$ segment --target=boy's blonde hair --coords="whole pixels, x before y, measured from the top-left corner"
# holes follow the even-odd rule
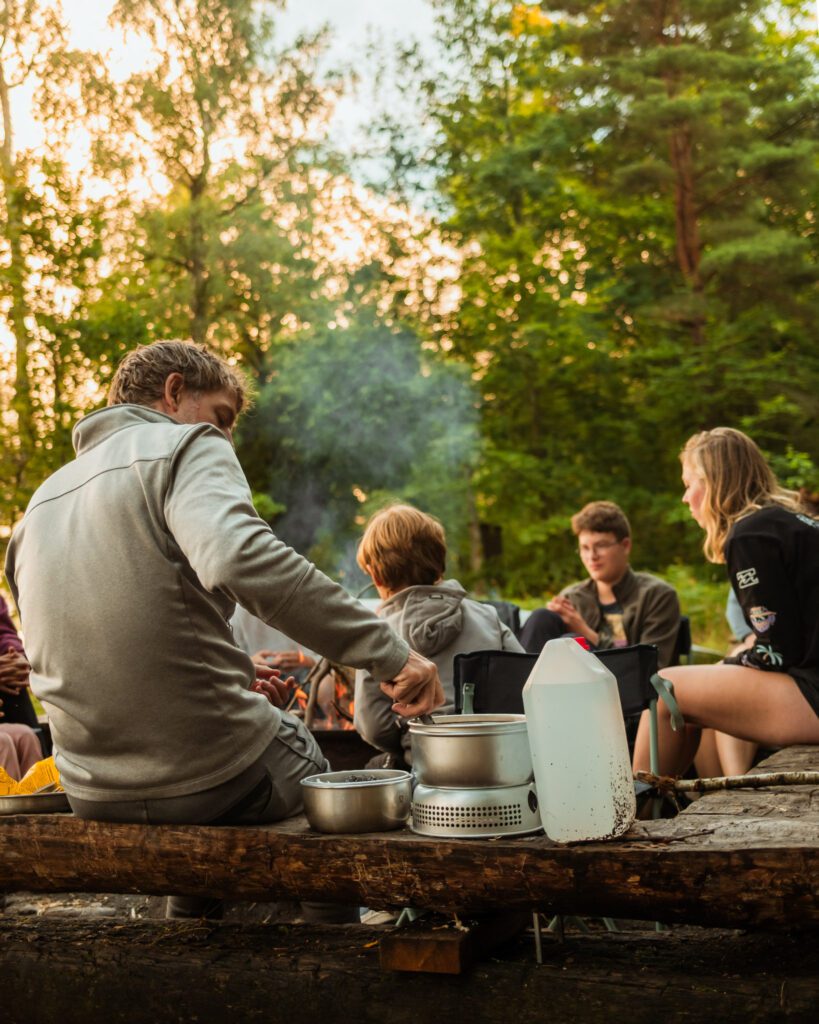
[[[112,378],[107,400],[109,406],[128,403],[150,406],[163,396],[166,378],[176,371],[182,375],[185,387],[191,391],[205,393],[225,389],[235,396],[238,413],[250,399],[249,384],[243,373],[203,346],[187,341],[161,341],[139,347],[126,354]]]
[[[782,487],[754,441],[740,431],[731,428],[719,427],[693,435],[686,443],[680,455],[683,466],[705,483],[702,515],[706,536],[704,550],[709,562],[720,563],[725,562],[724,549],[728,533],[736,521],[754,511],[769,505],[779,505],[792,511],[802,511],[799,493]]]
[[[370,518],[357,551],[357,563],[363,571],[375,577],[389,590],[395,592],[414,585],[433,585],[443,577],[446,563],[446,541],[444,528],[438,519],[407,504],[394,504],[381,509]]]

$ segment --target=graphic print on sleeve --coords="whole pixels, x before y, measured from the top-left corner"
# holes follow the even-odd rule
[[[756,605],[751,607],[750,612],[750,621],[752,625],[757,633],[766,633],[774,624],[778,614],[763,605]]]
[[[741,569],[736,573],[736,577],[739,589],[746,589],[752,586],[758,585],[759,579],[755,568]]]

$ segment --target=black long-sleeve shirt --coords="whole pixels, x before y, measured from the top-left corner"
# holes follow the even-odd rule
[[[725,548],[726,562],[731,584],[755,636],[755,642],[749,649],[725,661],[764,670],[784,672],[792,676],[815,712],[819,716],[819,521],[776,505],[763,508],[739,520],[730,531]]]

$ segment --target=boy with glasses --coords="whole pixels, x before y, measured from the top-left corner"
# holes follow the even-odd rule
[[[542,609],[532,612],[520,632],[520,640],[527,651],[537,654],[548,640],[565,635],[583,636],[593,648],[598,650],[641,643],[656,644],[661,668],[667,666],[673,657],[680,620],[679,602],[673,587],[651,574],[632,571],[629,562],[632,545],[630,525],[623,511],[612,501],[596,501],[588,504],[572,518],[572,528],[578,539],[580,557],[590,579],[566,587]]]

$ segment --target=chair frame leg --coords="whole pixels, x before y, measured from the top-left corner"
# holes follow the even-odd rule
[[[533,924],[535,948],[536,963],[541,966],[543,962],[542,947],[542,937],[540,915],[538,911],[533,911]]]
[[[650,726],[650,766],[652,773],[659,774],[658,724],[658,713],[657,708],[658,698],[655,697],[649,704]]]
[[[653,774],[659,775],[658,724],[657,697],[649,704],[650,724],[650,766]],[[661,797],[653,797],[651,811],[653,820],[659,818],[661,813]],[[663,932],[668,930],[668,926],[661,922],[655,921],[655,932]]]

